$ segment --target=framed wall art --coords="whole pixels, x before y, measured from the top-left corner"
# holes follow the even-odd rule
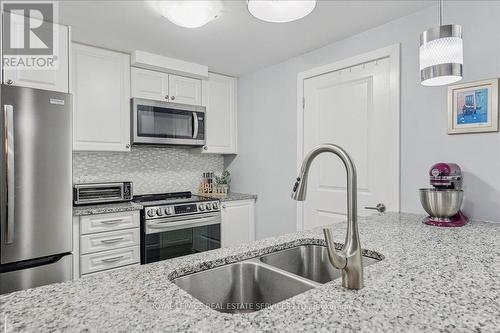
[[[498,131],[498,120],[499,116],[498,109],[498,79],[490,79],[449,86],[448,89],[448,134],[474,133],[485,132],[494,132]]]

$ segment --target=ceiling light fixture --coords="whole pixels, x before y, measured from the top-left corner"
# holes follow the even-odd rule
[[[447,25],[442,25],[443,0],[439,0],[439,26],[427,30],[422,33],[420,37],[420,48],[419,52],[420,64],[421,84],[425,86],[437,86],[449,84],[462,80],[463,53],[462,26],[453,24]]]
[[[218,0],[205,1],[203,0],[187,0],[185,1],[172,0],[168,1],[158,1],[157,4],[163,16],[176,25],[187,28],[197,28],[205,25],[219,16],[223,8],[222,2]]]
[[[316,5],[316,0],[247,0],[247,7],[250,13],[255,17],[266,22],[283,23],[300,19],[306,16],[312,12]]]

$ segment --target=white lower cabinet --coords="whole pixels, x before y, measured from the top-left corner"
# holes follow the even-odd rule
[[[117,231],[107,232],[85,235],[81,236],[80,241],[80,248],[81,254],[85,254],[103,251],[113,249],[137,245],[140,241],[140,232],[138,227],[133,229],[129,229]]]
[[[221,204],[221,239],[222,247],[226,247],[233,246],[255,240],[255,200],[251,200],[243,200],[223,202]]]
[[[140,218],[139,211],[127,211],[123,212],[90,215],[86,216],[74,217],[73,253],[74,257],[73,276],[76,278],[131,265],[138,265],[140,262]]]
[[[107,251],[86,255],[82,255],[80,258],[81,275],[123,266],[140,262],[140,246],[134,246],[121,249]]]
[[[81,221],[79,230],[81,234],[93,234],[101,232],[111,231],[125,229],[134,228],[138,228],[140,225],[138,217],[139,213],[133,211],[131,212],[126,212],[103,214],[98,214],[86,216],[82,216],[80,219]]]

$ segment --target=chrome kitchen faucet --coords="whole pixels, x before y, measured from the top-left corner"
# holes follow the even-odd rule
[[[306,197],[307,187],[307,179],[311,163],[316,157],[322,153],[329,152],[335,154],[342,160],[347,172],[347,207],[348,221],[347,230],[344,247],[341,251],[337,253],[333,239],[331,227],[323,229],[330,262],[333,266],[342,271],[342,284],[345,288],[352,289],[359,289],[363,288],[363,276],[362,253],[359,236],[357,222],[357,178],[355,165],[346,151],[342,148],[333,144],[322,144],[313,149],[304,159],[299,175],[293,188],[292,199],[299,201],[304,201]]]

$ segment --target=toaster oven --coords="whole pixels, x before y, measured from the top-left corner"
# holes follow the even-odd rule
[[[107,183],[93,183],[75,184],[73,190],[74,205],[98,204],[102,203],[121,202],[131,201],[133,197],[132,184],[131,182],[111,182]]]

